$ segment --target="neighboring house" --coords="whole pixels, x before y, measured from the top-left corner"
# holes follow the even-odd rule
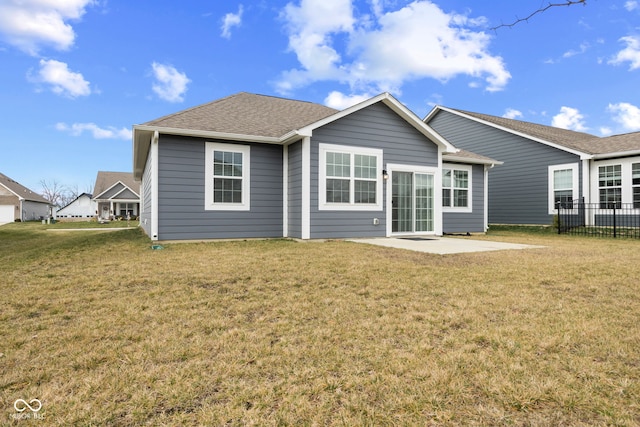
[[[94,195],[92,200],[95,204],[95,215],[98,221],[107,221],[115,219],[137,218],[140,212],[140,183],[135,181],[132,173],[122,172],[113,172],[99,171],[97,175],[94,187]]]
[[[92,195],[88,193],[83,193],[67,205],[57,210],[55,214],[57,219],[81,221],[83,220],[87,221],[96,217],[97,211],[97,202],[92,199]]]
[[[0,224],[3,224],[16,221],[23,221],[40,220],[51,217],[51,205],[45,198],[29,189],[3,174],[0,173]]]
[[[312,103],[246,93],[241,93],[135,126],[133,132],[134,177],[141,182],[141,225],[152,240],[196,240],[201,239],[287,237],[305,239],[328,238],[377,237],[400,235],[439,235],[445,232],[484,232],[486,228],[486,188],[488,168],[500,162],[457,149],[440,137],[395,98],[385,93],[342,111]]]
[[[640,211],[640,132],[604,137],[521,121],[437,106],[424,118],[425,122],[441,136],[457,147],[500,159],[505,164],[492,172],[489,190],[489,222],[497,224],[551,224],[557,203],[567,203],[576,200],[597,204],[602,208],[616,204],[631,203]]]

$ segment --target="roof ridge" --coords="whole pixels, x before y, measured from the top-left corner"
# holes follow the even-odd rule
[[[485,117],[493,118],[502,121],[506,121],[515,123],[519,123],[529,125],[539,126],[560,131],[573,133],[577,135],[588,136],[595,138],[602,138],[598,136],[590,133],[578,131],[562,128],[555,126],[523,120],[515,119],[499,116],[489,114],[454,108],[449,108],[452,110],[458,111],[458,112],[474,116],[478,118]]]

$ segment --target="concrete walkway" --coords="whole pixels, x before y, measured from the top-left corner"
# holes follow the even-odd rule
[[[348,241],[359,243],[363,243],[394,248],[445,255],[443,254],[449,254],[520,249],[542,248],[545,246],[539,246],[479,240],[439,237],[393,237],[395,238],[348,239]]]

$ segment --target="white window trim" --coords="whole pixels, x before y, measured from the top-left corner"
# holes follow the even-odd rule
[[[570,164],[548,165],[548,214],[557,214],[557,210],[555,205],[554,178],[554,171],[569,169],[572,171],[572,192],[574,200],[579,198],[579,165],[576,163],[570,163]]]
[[[345,211],[383,211],[383,179],[382,174],[383,150],[379,149],[319,143],[319,157],[318,210]],[[334,152],[350,154],[353,163],[353,158],[356,154],[372,156],[376,156],[376,166],[378,170],[376,177],[376,204],[338,203],[326,203],[326,152]],[[354,182],[354,168],[352,164],[350,181]],[[351,195],[350,199],[353,200],[353,184],[350,188]]]
[[[453,164],[443,163],[442,168],[442,172],[443,174],[445,169],[467,171],[468,175],[468,183],[467,206],[463,207],[443,206],[443,212],[452,213],[469,213],[473,212],[473,193],[472,189],[473,173],[473,168],[471,165],[467,165]],[[451,195],[451,200],[453,200],[453,191]],[[444,189],[444,185],[442,185],[442,189]],[[447,187],[450,188],[453,190],[453,187]],[[453,174],[452,179],[453,181]]]
[[[600,160],[592,162],[591,169],[592,182],[591,183],[592,203],[600,203],[599,167],[604,166],[621,165],[622,180],[621,191],[622,198],[621,200],[622,204],[633,203],[633,191],[631,165],[634,163],[640,163],[640,156],[633,156],[635,157]],[[640,209],[636,209],[636,212],[640,212]]]
[[[250,211],[250,146],[246,145],[206,142],[205,147],[205,210],[228,211]],[[225,151],[238,153],[242,153],[243,157],[242,196],[242,203],[214,203],[213,198],[213,184],[214,180],[213,155],[214,151]]]

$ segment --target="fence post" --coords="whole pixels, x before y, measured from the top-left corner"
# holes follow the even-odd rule
[[[614,202],[613,205],[613,237],[615,238],[617,237],[617,233],[616,214],[616,210],[617,202]]]
[[[557,222],[558,234],[561,234],[561,216],[560,214],[561,204],[560,202],[556,202],[556,207],[557,215],[556,213],[557,218]]]

